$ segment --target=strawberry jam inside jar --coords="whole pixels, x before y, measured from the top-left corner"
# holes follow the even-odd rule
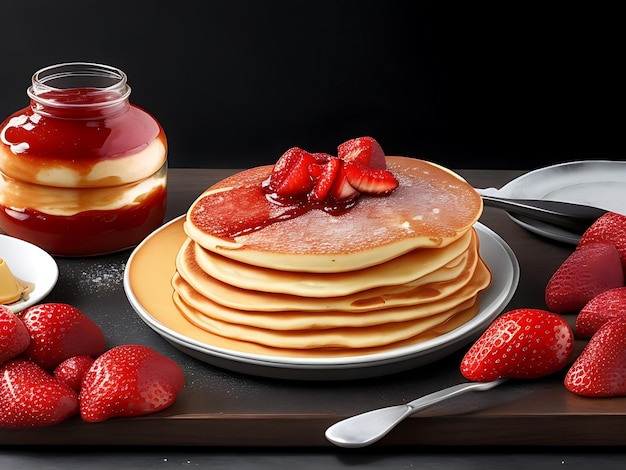
[[[90,256],[110,253],[132,248],[163,223],[166,203],[167,143],[163,129],[154,117],[128,100],[131,92],[125,73],[116,68],[100,64],[76,62],[50,66],[35,73],[27,93],[30,98],[29,106],[10,115],[0,126],[0,230],[9,235],[35,244],[54,255],[63,256]]]

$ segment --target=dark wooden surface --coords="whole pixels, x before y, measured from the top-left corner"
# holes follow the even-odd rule
[[[256,451],[290,455],[306,454],[314,449],[344,453],[325,441],[324,430],[339,419],[373,408],[403,402],[463,380],[457,369],[463,350],[430,365],[387,377],[340,382],[302,382],[248,376],[213,367],[183,354],[157,335],[139,319],[126,299],[122,284],[122,274],[130,251],[107,256],[78,259],[57,258],[60,269],[59,282],[46,300],[72,303],[92,317],[104,330],[110,345],[126,343],[145,343],[178,361],[185,371],[186,386],[175,405],[161,413],[130,419],[113,419],[99,424],[89,424],[75,418],[54,427],[29,430],[0,430],[0,456],[16,456],[42,446],[73,446],[72,452],[83,452],[92,446],[111,446],[162,452],[169,446],[182,449],[191,447],[195,456],[200,448],[211,452],[252,448]],[[525,382],[510,382],[488,392],[465,395],[434,406],[410,417],[371,449],[395,455],[406,452],[406,446],[421,453],[450,447],[483,449],[487,447],[498,454],[513,446],[521,453],[537,447],[554,450],[569,446],[583,448],[622,446],[626,443],[626,398],[594,399],[579,397],[567,392],[562,384],[562,373],[548,378]],[[517,226],[501,211],[486,207],[481,221],[505,239],[519,258],[521,273],[519,288],[506,310],[521,307],[543,307],[543,289],[550,276],[573,248],[538,237]],[[181,215],[196,196],[213,182],[229,174],[234,170],[170,169],[168,219]],[[500,186],[521,173],[517,171],[458,170],[475,187]],[[96,452],[106,454],[105,447]],[[362,451],[353,450],[351,456]]]

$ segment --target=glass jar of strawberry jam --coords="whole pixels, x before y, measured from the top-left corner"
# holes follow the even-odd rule
[[[0,126],[0,229],[7,234],[33,243],[56,256],[89,256],[114,252],[133,247],[163,222],[166,202],[167,142],[163,129],[154,117],[129,101],[130,90],[125,73],[116,68],[100,64],[76,62],[50,66],[35,73],[27,93],[30,98],[29,106],[10,115]]]

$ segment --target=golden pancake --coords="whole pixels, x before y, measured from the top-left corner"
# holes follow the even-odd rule
[[[264,350],[272,354],[311,357],[380,351],[434,338],[468,321],[479,311],[479,294],[491,283],[491,273],[479,255],[479,241],[473,225],[482,213],[482,199],[467,182],[450,170],[426,161],[403,157],[387,157],[387,168],[400,183],[389,195],[362,195],[354,207],[338,214],[292,202],[278,204],[266,197],[261,184],[271,173],[273,166],[258,167],[235,174],[211,187],[194,201],[187,212],[184,224],[186,238],[176,255],[176,272],[172,278],[174,304],[189,323],[211,335],[245,346],[243,350]]]
[[[128,275],[133,288],[133,295],[155,321],[164,326],[167,330],[175,332],[195,344],[204,345],[214,351],[227,351],[231,354],[249,356],[260,356],[288,361],[297,360],[311,360],[332,361],[336,359],[362,357],[366,361],[366,356],[406,347],[414,347],[420,343],[438,338],[465,324],[475,316],[479,307],[478,301],[474,306],[475,310],[459,312],[446,321],[411,338],[380,347],[353,349],[282,349],[220,336],[198,327],[185,318],[173,302],[173,289],[154,288],[155,285],[162,286],[171,282],[172,275],[175,271],[175,259],[179,248],[186,238],[182,228],[183,221],[179,220],[164,226],[158,237],[150,237],[143,248],[134,253],[133,260]]]
[[[274,348],[291,349],[347,348],[354,349],[377,347],[388,345],[410,338],[425,332],[448,320],[454,315],[469,309],[475,309],[477,296],[476,296],[444,312],[413,320],[361,327],[344,327],[317,329],[286,330],[272,330],[241,324],[230,323],[210,317],[188,305],[175,293],[174,302],[185,317],[193,324],[214,334],[243,341],[261,344]]]
[[[467,284],[473,276],[478,259],[477,246],[477,237],[475,233],[470,249],[446,265],[433,272],[405,284],[380,287],[357,292],[346,296],[330,297],[307,297],[263,291],[242,289],[217,280],[206,273],[196,262],[193,242],[188,240],[180,251],[176,261],[177,272],[193,289],[214,302],[234,309],[260,311],[338,311],[361,312],[399,306],[414,305],[430,302],[449,296]],[[384,264],[390,265],[391,261]]]
[[[240,172],[214,185],[193,202],[188,211],[184,227],[188,236],[203,247],[220,255],[252,265],[281,270],[316,272],[345,272],[358,270],[387,261],[418,248],[447,246],[467,232],[482,213],[482,199],[472,187],[457,174],[436,164],[408,157],[387,157],[387,168],[398,179],[399,185],[389,196],[375,196],[363,195],[354,207],[340,215],[331,215],[321,210],[311,210],[298,216],[272,223],[258,230],[249,231],[250,217],[279,218],[283,208],[267,200],[259,186],[270,175],[273,166],[258,167]],[[232,238],[216,235],[225,226],[235,226],[241,222],[244,226],[241,234]]]
[[[390,307],[382,309],[359,312],[333,311],[308,311],[298,310],[273,312],[241,310],[230,308],[215,302],[199,293],[177,273],[172,280],[174,289],[180,300],[195,310],[197,315],[202,315],[231,324],[248,325],[263,329],[288,331],[303,330],[331,329],[341,327],[354,328],[403,322],[435,316],[443,312],[449,311],[469,299],[474,299],[478,293],[489,285],[491,278],[490,273],[484,262],[480,261],[474,275],[466,284],[451,295],[428,302],[408,306]]]
[[[445,248],[419,248],[386,262],[352,272],[328,273],[294,272],[277,270],[250,265],[224,257],[205,249],[190,239],[185,243],[193,243],[195,261],[208,275],[227,284],[245,289],[288,294],[306,297],[332,297],[343,296],[377,287],[403,285],[420,279],[452,263],[460,256],[466,253],[475,234],[470,230]]]

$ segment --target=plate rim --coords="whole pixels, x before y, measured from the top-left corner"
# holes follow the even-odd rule
[[[47,252],[38,246],[24,240],[5,234],[0,234],[0,245],[8,243],[13,250],[8,255],[4,254],[1,255],[7,262],[13,274],[21,280],[25,282],[33,283],[35,287],[26,301],[18,302],[11,304],[3,304],[14,313],[18,313],[27,308],[36,304],[42,300],[50,293],[57,283],[59,276],[59,268],[55,259]],[[23,261],[25,251],[32,256],[37,258],[37,264],[35,268],[29,263]],[[40,276],[24,276],[21,272],[22,270],[42,275]],[[19,259],[14,257],[15,253],[20,253]]]
[[[499,290],[484,312],[482,306],[477,316],[465,324],[437,338],[425,342],[367,355],[326,358],[287,358],[279,356],[246,353],[205,344],[178,332],[163,324],[146,310],[134,294],[129,274],[137,255],[149,241],[172,224],[179,223],[184,214],[166,223],[143,240],[133,251],[129,257],[125,267],[123,283],[126,295],[132,307],[141,319],[158,334],[175,346],[193,350],[205,356],[206,362],[211,363],[211,359],[219,359],[232,362],[235,370],[242,364],[254,366],[261,369],[248,372],[257,375],[269,375],[262,371],[268,368],[275,369],[307,371],[321,371],[372,368],[423,357],[453,346],[457,349],[474,337],[478,337],[486,327],[508,304],[516,291],[519,283],[520,271],[519,263],[512,249],[498,234],[479,222],[475,224],[478,234],[492,241],[486,243],[481,237],[481,249],[499,250],[500,255],[504,254],[508,271],[504,277],[499,272],[496,284],[492,283],[480,296]],[[504,282],[504,286],[497,285]]]
[[[515,193],[515,189],[527,184],[529,180],[548,173],[557,171],[560,169],[581,166],[610,167],[620,167],[626,170],[626,161],[599,159],[601,160],[579,160],[563,162],[534,169],[523,174],[503,185],[497,192],[499,197],[522,197]],[[577,245],[580,239],[580,236],[566,230],[537,221],[531,220],[525,221],[513,214],[507,214],[509,218],[520,226],[529,231],[538,235],[557,241],[572,245]],[[542,196],[531,194],[532,198],[542,199]],[[577,202],[575,201],[565,201],[568,202]]]
[[[522,183],[527,179],[531,179],[543,173],[569,167],[573,167],[585,165],[586,166],[617,166],[619,167],[626,166],[626,161],[618,160],[605,160],[575,160],[558,163],[541,167],[525,172],[502,186],[498,191],[504,191],[509,192],[511,187],[517,186]]]

